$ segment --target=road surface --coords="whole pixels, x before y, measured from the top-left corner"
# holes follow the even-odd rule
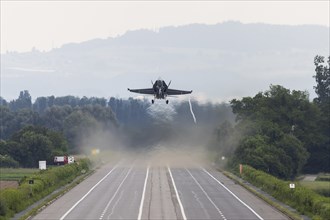
[[[32,219],[138,219],[212,219],[218,219],[222,220],[231,219],[239,220],[250,219],[288,219],[288,218],[217,171],[210,168],[196,167],[176,167],[156,165],[152,166],[123,162],[122,161],[115,164],[109,164],[104,166],[99,169],[92,175],[39,213]]]

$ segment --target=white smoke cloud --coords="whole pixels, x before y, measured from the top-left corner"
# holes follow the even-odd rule
[[[173,121],[175,115],[177,114],[173,105],[170,104],[166,104],[165,101],[160,101],[156,100],[154,104],[147,108],[147,112],[154,121],[156,123],[167,123]]]

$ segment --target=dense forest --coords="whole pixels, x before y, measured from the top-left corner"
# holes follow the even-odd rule
[[[113,147],[135,150],[145,150],[161,145],[172,147],[190,146],[195,147],[203,147],[216,155],[215,162],[219,162],[222,157],[228,158],[228,167],[233,167],[240,163],[244,163],[268,172],[273,175],[286,179],[294,178],[298,174],[302,172],[330,172],[330,76],[329,72],[330,56],[326,64],[324,57],[316,56],[314,60],[315,66],[315,91],[318,97],[310,101],[308,92],[291,90],[279,85],[271,85],[268,91],[260,92],[253,97],[244,97],[239,100],[234,98],[229,104],[223,103],[201,103],[195,100],[184,101],[172,100],[168,106],[161,99],[153,105],[146,99],[133,99],[82,97],[69,96],[59,97],[52,96],[44,97],[39,97],[33,102],[29,91],[21,91],[17,100],[7,101],[0,97],[1,123],[1,131],[0,154],[1,166],[13,166],[34,167],[41,158],[50,161],[54,155],[77,153],[83,153],[82,145],[107,149]]]

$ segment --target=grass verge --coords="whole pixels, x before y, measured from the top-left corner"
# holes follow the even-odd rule
[[[328,220],[330,215],[330,198],[322,196],[312,190],[302,186],[299,182],[295,182],[295,188],[293,189],[289,186],[292,182],[287,181],[279,179],[269,174],[259,170],[257,170],[252,167],[247,165],[243,165],[243,171],[240,177],[245,180],[267,193],[279,201],[297,210],[301,214],[308,216],[313,219],[322,220],[320,219]],[[233,173],[239,173],[238,169]]]
[[[21,220],[26,220],[30,219],[38,213],[42,211],[44,209],[62,196],[73,188],[77,185],[81,183],[83,181],[94,172],[94,170],[90,170],[82,176],[79,177],[71,183],[64,187],[63,189],[56,193],[51,195],[37,206],[33,208],[25,214],[17,219]]]
[[[252,193],[266,202],[293,220],[302,220],[303,218],[297,213],[293,212],[290,210],[281,205],[277,202],[275,202],[267,197],[258,192],[254,189],[243,183],[243,181],[233,174],[227,171],[222,170],[218,170],[221,172],[226,176],[234,181]]]

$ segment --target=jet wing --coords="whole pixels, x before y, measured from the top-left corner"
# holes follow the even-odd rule
[[[154,93],[155,93],[153,88],[149,88],[151,89],[127,89],[131,92],[143,94],[147,94],[154,95]]]
[[[191,91],[178,90],[172,89],[167,89],[166,93],[168,94],[166,95],[181,95],[188,94],[192,93],[192,89]]]

